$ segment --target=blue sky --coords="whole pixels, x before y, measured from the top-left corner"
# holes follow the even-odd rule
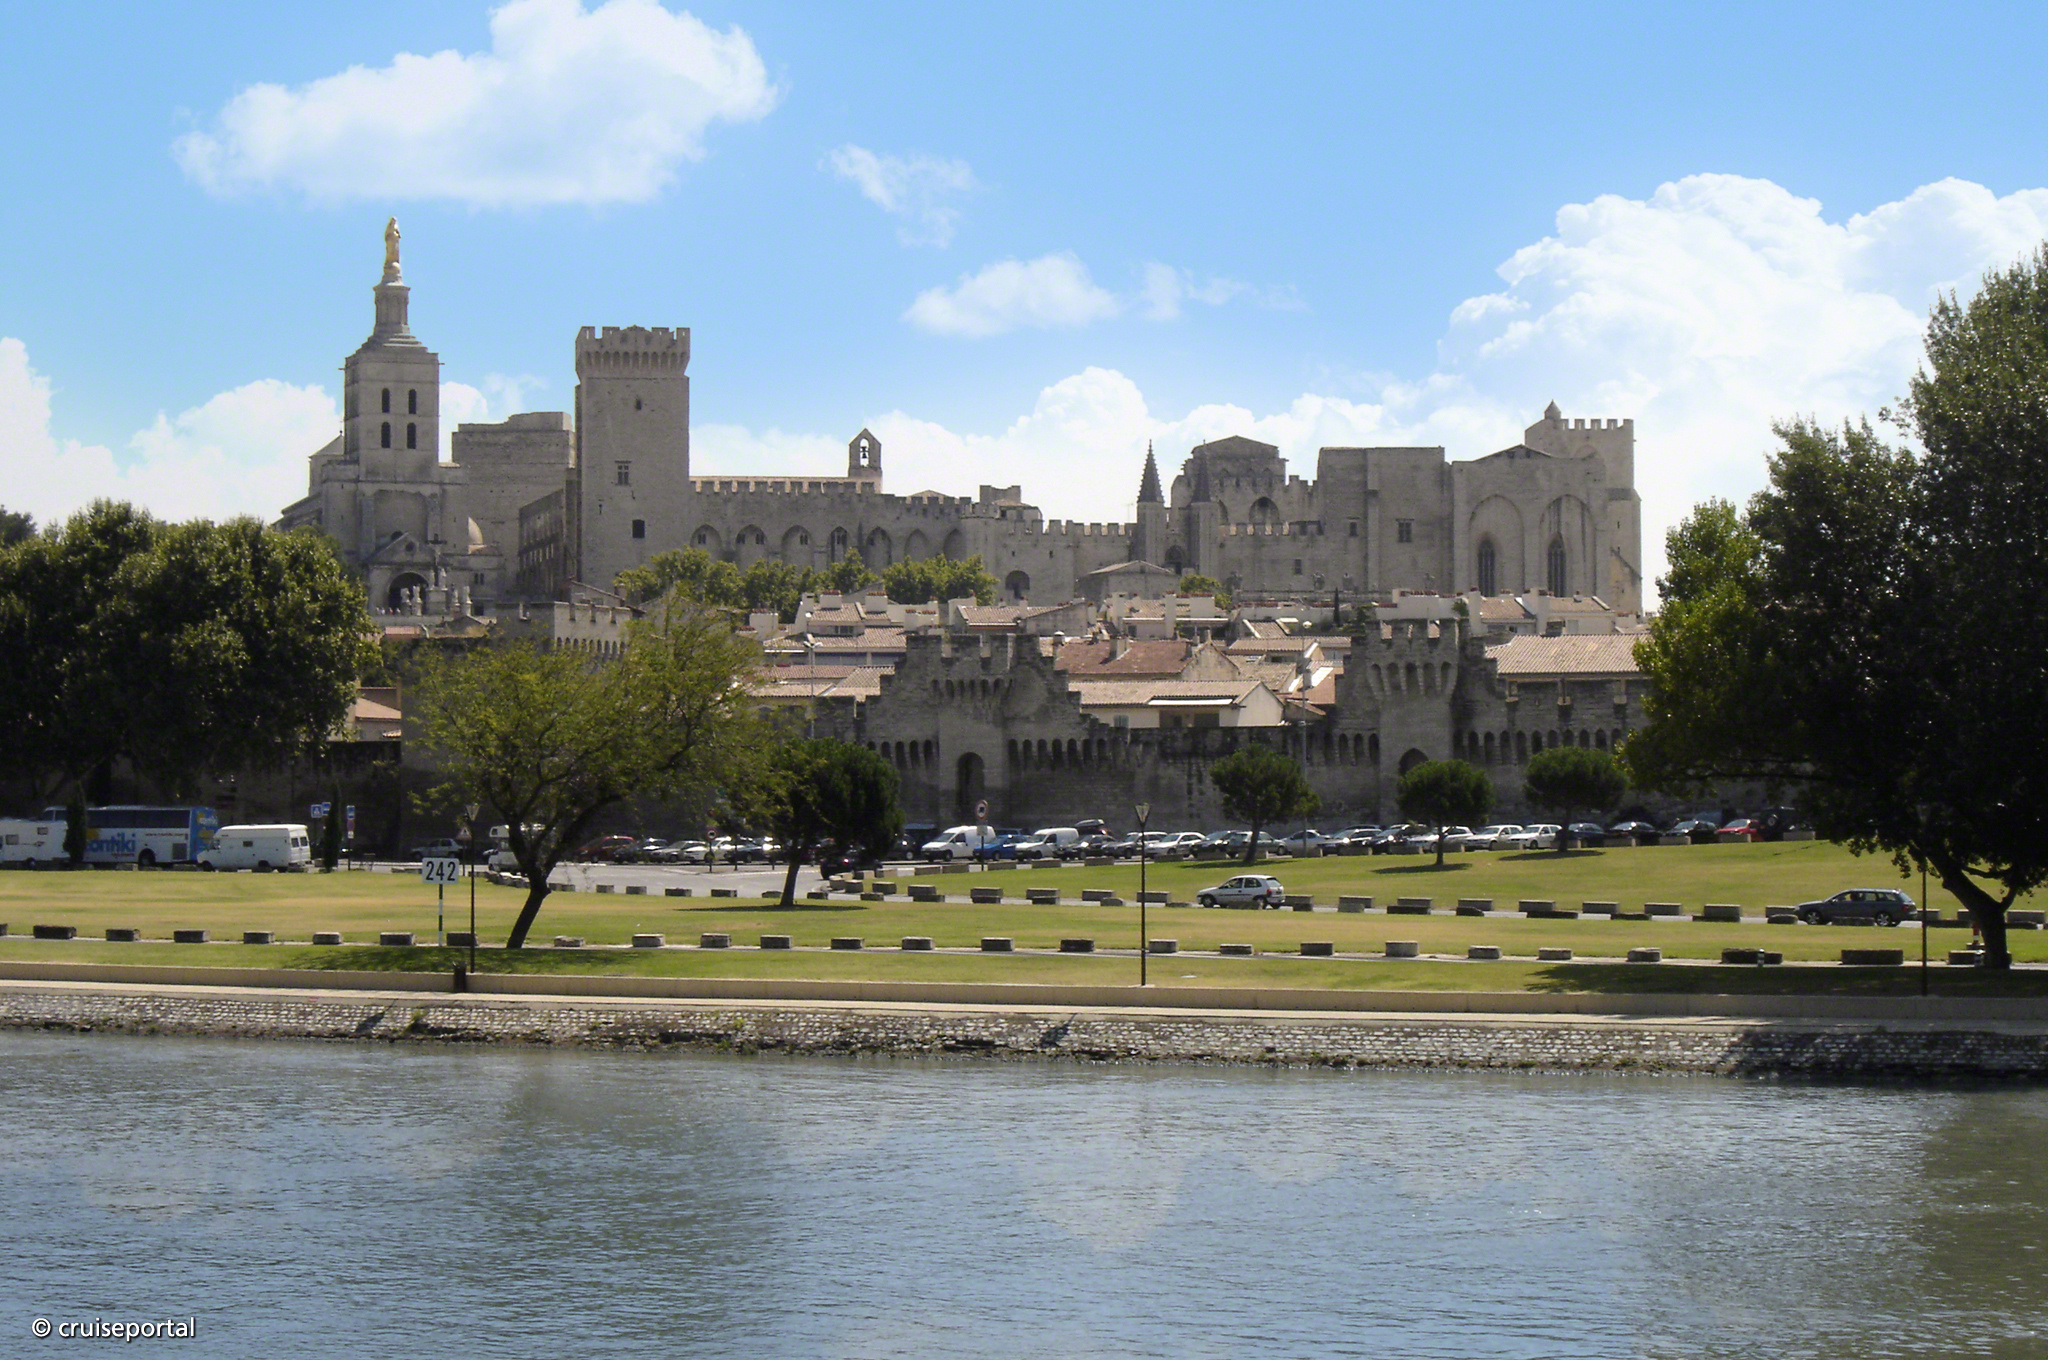
[[[1903,389],[1933,291],[1971,284],[2048,235],[2037,14],[2021,7],[1296,5],[1276,13],[1211,6],[657,4],[653,1],[32,7],[7,0],[0,78],[12,175],[0,276],[0,503],[50,518],[100,493],[134,497],[171,516],[273,513],[304,489],[304,458],[334,429],[339,360],[367,334],[385,216],[400,217],[415,331],[443,357],[449,412],[474,420],[571,405],[573,332],[582,324],[681,324],[693,328],[694,463],[708,472],[834,471],[863,424],[881,434],[895,491],[1013,483],[1058,517],[1125,518],[1148,437],[1170,467],[1198,440],[1234,431],[1277,442],[1304,476],[1321,444],[1440,442],[1457,458],[1505,447],[1552,397],[1571,415],[1634,417],[1650,539],[1706,494],[1743,496],[1760,484],[1772,418],[1871,411]]]

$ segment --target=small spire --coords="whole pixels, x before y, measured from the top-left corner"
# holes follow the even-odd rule
[[[1546,407],[1544,411],[1544,419],[1551,421],[1560,420],[1562,413],[1556,402],[1552,400]]]
[[[1160,481],[1151,441],[1148,440],[1146,457],[1137,499],[1139,504],[1163,504]]]

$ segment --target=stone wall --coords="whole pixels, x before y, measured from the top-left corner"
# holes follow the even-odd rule
[[[1244,1017],[1236,1015],[818,1008],[691,1003],[518,1002],[486,998],[110,992],[0,988],[0,1029],[387,1042],[497,1043],[823,1055],[972,1056],[1112,1062],[1232,1063],[1355,1068],[1445,1068],[1801,1076],[1856,1079],[1995,1078],[2035,1080],[2048,1076],[2048,1032],[1989,1026],[1918,1027],[1810,1022],[1655,1024],[1557,1019]]]

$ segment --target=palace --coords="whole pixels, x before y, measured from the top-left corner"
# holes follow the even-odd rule
[[[459,424],[450,436],[451,462],[440,461],[439,358],[411,333],[396,221],[390,223],[371,336],[344,362],[343,429],[311,457],[308,496],[283,510],[279,527],[318,526],[365,577],[373,606],[392,612],[489,614],[500,600],[570,600],[579,589],[607,590],[618,573],[662,551],[694,546],[744,568],[763,558],[822,568],[855,554],[876,570],[906,558],[979,556],[1012,601],[1053,604],[1083,595],[1090,574],[1133,561],[1212,576],[1241,597],[1302,600],[1383,597],[1397,590],[1446,593],[1597,595],[1618,613],[1642,608],[1640,503],[1633,482],[1633,421],[1566,419],[1553,403],[1515,446],[1474,460],[1450,461],[1441,447],[1321,448],[1313,481],[1290,475],[1277,447],[1234,436],[1194,447],[1167,490],[1147,449],[1134,524],[1047,520],[1016,486],[980,486],[974,496],[885,493],[882,443],[865,428],[850,440],[844,477],[697,476],[691,471],[687,327],[584,327],[574,341],[575,412],[520,413],[495,424]]]

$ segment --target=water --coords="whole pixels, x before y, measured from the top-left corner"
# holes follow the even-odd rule
[[[1822,1087],[1679,1078],[1356,1073],[616,1054],[0,1035],[0,1356],[73,1352],[95,1343],[32,1340],[30,1322],[197,1318],[198,1340],[96,1347],[127,1356],[1204,1357],[2034,1357],[2048,1355],[2048,1289],[2040,1278],[2048,1221],[2048,1092]]]

